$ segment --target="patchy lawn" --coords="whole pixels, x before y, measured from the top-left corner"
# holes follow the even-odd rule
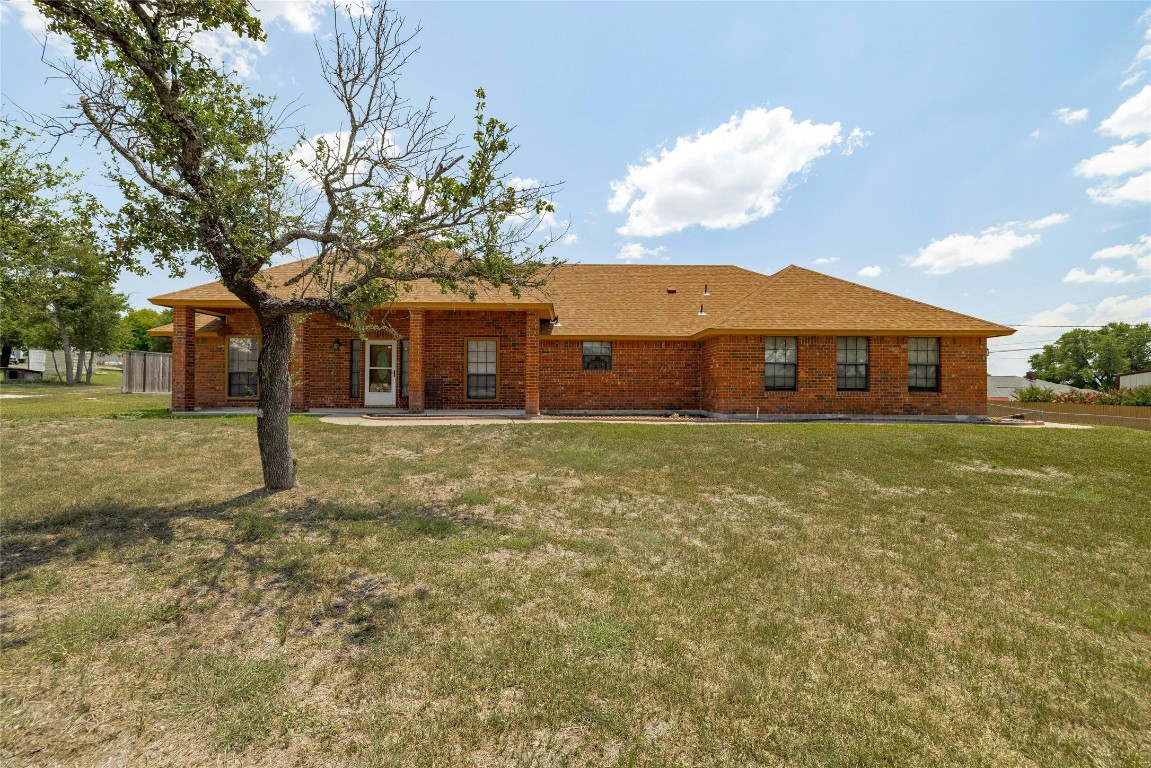
[[[907,765],[1151,765],[1151,440],[1135,430],[1032,430],[963,426],[514,424],[501,426],[359,429],[293,420],[303,488],[271,497],[261,495],[253,419],[145,419],[152,408],[124,395],[69,421],[43,414],[73,394],[48,394],[27,412],[1,403],[4,573],[0,756],[7,765],[397,765]]]

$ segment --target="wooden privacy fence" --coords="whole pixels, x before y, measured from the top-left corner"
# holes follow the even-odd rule
[[[135,351],[123,351],[123,376],[122,393],[164,393],[171,392],[172,357],[170,353]]]
[[[994,417],[1008,417],[1022,413],[1026,419],[1059,423],[1087,424],[1105,426],[1119,426],[1145,430],[1151,430],[1151,406],[1088,405],[1065,403],[1015,402],[994,401],[988,403],[988,415]]]

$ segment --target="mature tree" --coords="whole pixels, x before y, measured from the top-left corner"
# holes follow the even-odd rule
[[[29,133],[10,127],[0,137],[0,289],[3,293],[5,334],[18,329],[24,342],[65,353],[65,381],[71,385],[91,376],[95,352],[109,351],[119,341],[119,316],[125,300],[111,288],[123,263],[113,247],[103,240],[98,220],[104,211],[94,197],[77,189],[78,177],[35,157],[28,147]]]
[[[1044,346],[1043,351],[1029,358],[1031,367],[1041,379],[1083,388],[1102,389],[1117,387],[1119,373],[1151,369],[1151,324],[1110,323],[1098,329],[1075,329],[1063,334],[1055,343]]]
[[[123,344],[125,349],[133,350],[170,352],[171,343],[170,339],[153,337],[146,334],[150,330],[172,322],[172,311],[168,309],[160,311],[149,308],[141,308],[128,311],[122,321]]]
[[[542,285],[550,272],[542,251],[553,239],[534,240],[541,214],[551,209],[548,186],[513,187],[505,164],[514,151],[508,124],[485,115],[484,93],[479,89],[470,146],[436,118],[430,106],[410,103],[398,90],[401,71],[413,52],[401,18],[381,4],[361,14],[334,14],[336,34],[317,46],[319,67],[341,111],[343,128],[335,137],[311,144],[303,162],[291,159],[302,138],[285,147],[277,143],[283,125],[269,98],[252,94],[195,49],[198,34],[223,28],[245,38],[264,40],[263,30],[245,0],[37,0],[53,31],[70,37],[80,64],[60,64],[78,91],[73,127],[91,131],[114,151],[124,169],[113,173],[127,201],[121,220],[124,250],[148,249],[159,264],[179,273],[189,260],[218,274],[223,284],[254,311],[260,325],[258,438],[266,488],[277,491],[297,485],[287,426],[291,400],[289,370],[294,315],[323,312],[360,326],[372,308],[392,301],[413,281],[427,279],[474,296],[479,285],[506,286],[513,292]],[[281,286],[269,286],[258,272],[275,258],[294,250],[315,255]]]

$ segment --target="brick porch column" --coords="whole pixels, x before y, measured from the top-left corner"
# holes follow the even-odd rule
[[[423,413],[425,409],[425,328],[426,320],[425,309],[411,309],[410,313],[409,326],[409,357],[408,364],[409,382],[408,395],[409,402],[408,411],[414,413]]]
[[[291,355],[289,363],[289,372],[292,389],[291,400],[291,409],[295,412],[303,412],[307,410],[306,396],[308,392],[307,381],[308,369],[305,358],[305,341],[307,334],[307,319],[294,324]]]
[[[173,307],[173,320],[174,326],[172,352],[172,412],[185,412],[194,410],[196,401],[195,384],[196,357],[195,312],[194,307]]]
[[[540,382],[539,373],[540,352],[539,347],[539,318],[535,311],[527,311],[526,314],[524,367],[525,414],[529,416],[538,415],[540,410],[539,393]]]

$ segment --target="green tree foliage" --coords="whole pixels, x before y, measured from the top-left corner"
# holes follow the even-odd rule
[[[1031,367],[1041,379],[1082,388],[1107,389],[1116,387],[1121,373],[1151,369],[1151,324],[1110,323],[1098,329],[1075,329],[1063,334],[1058,340],[1030,358]]]
[[[552,188],[537,184],[513,184],[505,165],[515,150],[508,124],[486,115],[485,93],[479,90],[471,140],[462,139],[430,109],[400,94],[400,76],[413,51],[401,17],[380,3],[363,14],[335,14],[336,32],[317,45],[319,73],[333,92],[343,129],[335,138],[317,141],[299,161],[292,158],[303,137],[283,130],[272,99],[252,93],[196,49],[199,34],[208,30],[228,30],[246,39],[264,40],[264,31],[245,0],[35,0],[54,32],[70,37],[79,62],[58,65],[76,88],[75,112],[60,131],[87,130],[113,151],[120,165],[112,174],[127,201],[118,220],[124,252],[151,252],[156,263],[179,275],[190,261],[217,274],[228,289],[254,311],[260,326],[258,438],[266,487],[275,491],[296,485],[288,430],[291,401],[289,366],[294,315],[322,312],[363,328],[368,310],[396,299],[413,281],[427,279],[474,297],[480,285],[505,286],[513,293],[544,284],[554,263],[542,254],[556,238],[535,236]],[[267,285],[258,273],[275,258],[291,252],[316,256],[280,285]]]
[[[78,177],[34,156],[28,145],[32,137],[20,128],[7,128],[0,136],[0,286],[4,299],[2,328],[6,335],[19,335],[22,344],[63,351],[66,365],[65,379],[69,385],[91,377],[95,353],[113,351],[120,343],[120,314],[126,307],[125,298],[112,289],[124,261],[102,235],[99,220],[105,212],[94,197],[77,189]]]
[[[122,323],[122,330],[124,338],[124,349],[133,350],[171,352],[171,338],[149,336],[147,332],[151,329],[172,323],[172,312],[169,308],[162,311],[147,308],[130,310],[124,317]]]

